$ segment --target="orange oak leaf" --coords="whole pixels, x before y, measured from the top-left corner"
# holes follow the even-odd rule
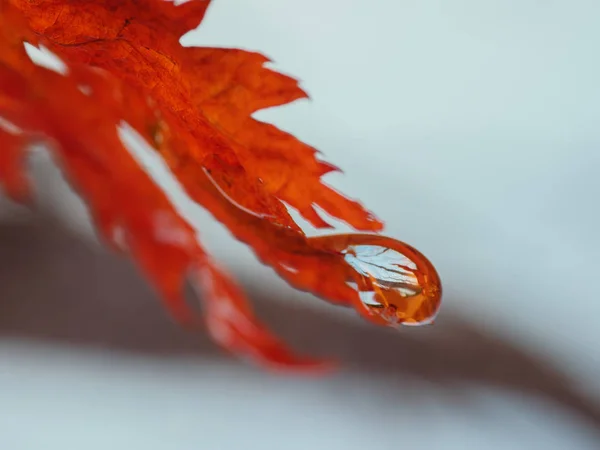
[[[317,150],[273,126],[250,117],[255,111],[307,97],[294,79],[263,67],[267,59],[260,54],[234,49],[182,47],[178,39],[201,22],[209,1],[193,0],[178,6],[162,0],[0,0],[0,126],[0,179],[8,194],[19,200],[28,199],[28,186],[22,165],[29,143],[43,139],[54,153],[70,181],[86,201],[101,236],[116,249],[130,253],[157,288],[174,316],[186,324],[196,325],[196,313],[187,306],[183,292],[184,281],[189,278],[206,303],[204,319],[213,338],[222,346],[271,366],[318,369],[328,368],[327,363],[294,355],[258,322],[240,288],[202,249],[190,224],[177,212],[163,191],[135,160],[119,138],[118,127],[127,123],[160,155],[192,200],[203,206],[290,284],[331,301],[354,307],[369,320],[385,325],[428,323],[437,312],[442,290],[436,270],[421,253],[404,243],[374,234],[355,234],[308,238],[288,213],[285,202],[318,228],[331,226],[316,212],[315,205],[358,230],[376,232],[383,224],[357,202],[346,198],[321,181],[321,176],[337,168],[316,158]],[[59,74],[33,64],[24,49],[24,42],[47,47],[65,62],[66,74]]]

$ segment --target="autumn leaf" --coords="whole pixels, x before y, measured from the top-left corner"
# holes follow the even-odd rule
[[[190,224],[176,211],[164,193],[127,150],[118,135],[118,127],[127,123],[161,156],[190,198],[207,209],[239,239],[249,245],[259,258],[293,286],[356,309],[368,319],[380,324],[422,323],[431,319],[438,309],[441,292],[439,278],[430,262],[412,247],[384,236],[360,234],[307,238],[288,212],[285,202],[317,228],[331,227],[316,211],[316,206],[360,231],[377,232],[383,224],[357,202],[349,199],[325,184],[321,176],[338,169],[316,157],[318,151],[272,125],[255,120],[251,115],[260,109],[282,105],[307,96],[295,80],[265,67],[267,59],[260,54],[234,49],[182,47],[178,39],[201,22],[210,2],[193,0],[178,6],[163,0],[0,0],[0,126],[0,179],[8,194],[21,201],[29,198],[23,163],[29,144],[42,138],[54,153],[70,181],[85,200],[102,237],[116,249],[130,253],[157,288],[173,314],[184,323],[196,325],[196,314],[187,306],[183,293],[184,280],[190,279],[206,303],[206,327],[216,341],[232,351],[272,365],[305,368],[325,367],[320,361],[295,356],[257,321],[241,290],[201,247]],[[33,64],[24,49],[24,42],[50,49],[66,63],[67,74],[59,74]]]

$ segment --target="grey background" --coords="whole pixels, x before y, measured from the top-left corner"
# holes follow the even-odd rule
[[[218,351],[203,335],[190,335],[169,322],[151,290],[130,264],[95,247],[83,210],[66,191],[59,175],[40,157],[35,162],[41,213],[31,213],[7,204],[2,207],[0,282],[0,444],[6,449],[152,449],[323,448],[532,449],[598,449],[600,371],[598,277],[600,251],[598,194],[600,66],[597,61],[599,3],[592,1],[351,1],[215,0],[201,29],[183,38],[186,44],[232,46],[262,51],[275,60],[274,67],[299,77],[313,99],[256,114],[313,144],[346,172],[327,177],[327,181],[370,206],[387,224],[386,233],[418,246],[437,264],[445,286],[444,305],[435,327],[394,332],[372,328],[351,314],[289,289],[205,213],[187,203],[156,163],[153,168],[200,231],[203,241],[244,283],[266,321],[300,350],[340,356],[349,370],[323,381],[276,377],[239,363]]]

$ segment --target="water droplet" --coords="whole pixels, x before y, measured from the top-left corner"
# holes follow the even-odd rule
[[[422,325],[432,323],[439,309],[442,294],[441,281],[432,263],[420,252],[407,244],[385,236],[364,234],[343,234],[312,238],[317,246],[325,250],[338,252],[349,267],[349,277],[348,284],[358,291],[362,311],[380,323],[394,326],[399,325]]]

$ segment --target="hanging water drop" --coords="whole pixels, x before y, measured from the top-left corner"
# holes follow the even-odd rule
[[[440,306],[442,291],[440,278],[431,262],[420,252],[407,244],[384,236],[364,234],[343,234],[312,238],[313,244],[324,250],[339,253],[348,267],[348,284],[358,292],[359,304],[356,305],[360,312],[377,322],[388,325],[422,325],[432,323]]]

